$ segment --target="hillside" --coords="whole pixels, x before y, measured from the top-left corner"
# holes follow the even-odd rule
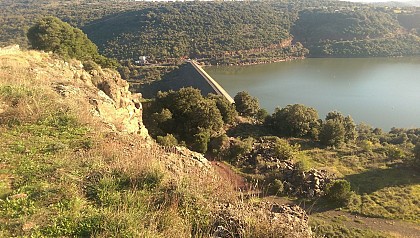
[[[412,7],[400,8],[389,8],[339,1],[321,1],[241,2],[204,2],[166,3],[115,1],[79,1],[75,2],[61,1],[15,1],[7,0],[0,3],[1,8],[0,45],[15,43],[26,46],[27,42],[25,32],[39,16],[52,15],[82,29],[99,48],[102,54],[124,61],[128,60],[135,61],[140,56],[147,56],[150,63],[175,63],[184,58],[197,58],[209,64],[248,64],[270,62],[305,57],[309,55],[315,57],[359,57],[413,55],[418,55],[419,41],[416,23],[418,10]],[[332,44],[333,51],[326,49],[328,44]],[[397,50],[393,49],[393,44],[397,44]],[[372,47],[372,42],[378,46]],[[365,51],[372,52],[364,55]]]
[[[17,46],[0,49],[0,210],[0,237],[121,237],[232,237],[268,237],[276,235],[292,237],[311,237],[307,214],[297,206],[276,204],[271,202],[240,200],[235,189],[225,177],[218,175],[210,163],[201,155],[180,147],[161,147],[150,139],[142,123],[142,112],[139,95],[132,95],[128,90],[128,85],[115,71],[99,68],[87,70],[79,61],[73,60],[66,62],[54,55],[35,51],[21,51]]]
[[[183,57],[200,58],[218,58],[238,56],[243,53],[243,58],[252,54],[260,54],[264,52],[275,56],[284,58],[288,56],[300,56],[298,51],[294,54],[282,50],[283,46],[290,46],[289,42],[291,37],[289,31],[293,16],[285,9],[280,9],[261,2],[240,3],[215,3],[196,2],[192,3],[170,3],[157,7],[152,7],[137,11],[132,11],[124,13],[91,23],[82,28],[89,36],[103,51],[107,55],[122,59],[135,59],[142,55],[150,56],[150,60],[164,60],[168,58],[179,58]]]

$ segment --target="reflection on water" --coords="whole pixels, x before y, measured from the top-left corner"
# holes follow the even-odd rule
[[[420,58],[407,58],[340,59],[308,59],[289,62],[283,62],[263,65],[243,66],[207,67],[206,71],[216,80],[233,96],[240,91],[247,91],[259,98],[261,105],[272,112],[275,107],[283,107],[288,104],[301,103],[316,108],[322,118],[328,112],[334,110],[340,111],[344,114],[350,114],[358,122],[365,122],[375,127],[386,129],[393,127],[420,127]]]

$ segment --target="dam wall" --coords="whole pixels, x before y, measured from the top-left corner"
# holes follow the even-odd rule
[[[223,87],[222,87],[209,75],[195,62],[193,61],[188,62],[198,71],[203,78],[213,89],[217,95],[220,95],[226,98],[230,103],[234,103],[234,101],[232,97],[227,93]]]
[[[166,75],[159,81],[155,81],[151,84],[147,84],[139,85],[132,89],[136,92],[141,92],[144,98],[154,98],[159,90],[163,92],[166,91],[173,90],[175,91],[187,87],[191,87],[196,88],[200,90],[203,96],[206,96],[210,93],[220,95],[226,98],[230,103],[234,103],[233,98],[209,75],[197,64],[193,61],[187,61],[177,69]]]

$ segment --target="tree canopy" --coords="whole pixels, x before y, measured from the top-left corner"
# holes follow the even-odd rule
[[[160,92],[151,106],[148,113],[152,115],[151,118],[145,118],[145,122],[153,136],[164,136],[171,133],[181,141],[185,141],[188,147],[200,152],[206,152],[209,141],[212,136],[216,136],[220,131],[223,125],[223,118],[216,104],[216,101],[209,98],[203,97],[198,89],[188,88],[183,88],[178,91]]]
[[[74,58],[83,61],[91,60],[105,67],[115,66],[115,63],[99,54],[96,45],[89,40],[86,34],[85,34],[79,29],[75,28],[55,17],[49,16],[41,19],[27,31],[27,36],[33,48],[38,50],[51,51],[65,58]]]
[[[311,136],[315,137],[318,135],[319,123],[319,119],[317,111],[313,108],[305,106],[301,104],[296,104],[292,105],[288,105],[283,108],[277,108],[273,114],[268,121],[271,127],[279,133],[284,135],[301,137],[304,136]]]

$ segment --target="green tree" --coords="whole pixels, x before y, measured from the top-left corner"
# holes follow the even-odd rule
[[[149,127],[157,127],[158,129],[151,132],[158,132],[153,136],[160,136],[168,134],[172,134],[177,138],[186,142],[188,147],[200,152],[206,152],[208,143],[211,137],[218,135],[223,125],[223,119],[215,101],[202,96],[200,90],[189,87],[190,88],[183,88],[178,91],[161,92],[157,95],[155,100],[147,113],[152,116],[149,118],[145,118],[145,124]]]
[[[248,92],[243,91],[238,93],[237,94],[234,98],[236,109],[240,114],[240,115],[252,117],[256,115],[260,109],[259,103],[257,98],[251,96]]]
[[[340,146],[345,140],[345,129],[343,125],[340,121],[332,119],[329,119],[322,125],[319,137],[321,143],[328,146]]]
[[[41,19],[27,31],[27,36],[32,48],[39,50],[50,51],[59,55],[66,59],[73,58],[83,61],[91,60],[99,64],[104,67],[113,67],[118,66],[116,62],[108,59],[98,53],[98,50],[95,44],[90,41],[87,36],[79,29],[75,28],[55,17],[49,16]]]
[[[289,136],[295,136],[299,137],[306,136],[311,136],[316,137],[313,132],[316,131],[319,126],[319,120],[317,111],[313,108],[305,106],[301,104],[296,104],[292,105],[287,105],[286,107],[281,109],[277,108],[273,114],[270,118],[267,123],[275,130],[279,133]]]
[[[336,180],[327,184],[326,191],[326,196],[328,199],[341,205],[345,205],[349,200],[351,196],[351,186],[349,182],[345,180]]]
[[[216,105],[220,112],[222,116],[224,123],[229,124],[230,124],[235,121],[235,117],[236,118],[238,114],[236,110],[235,105],[230,103],[226,98],[220,95],[210,94],[209,97],[211,99],[214,101],[215,101]]]
[[[353,142],[357,137],[356,125],[351,117],[351,116],[344,117],[341,112],[334,111],[333,112],[329,112],[326,117],[326,121],[331,120],[333,120],[340,124],[344,127],[345,134],[344,135],[344,142],[348,143],[349,142]]]

